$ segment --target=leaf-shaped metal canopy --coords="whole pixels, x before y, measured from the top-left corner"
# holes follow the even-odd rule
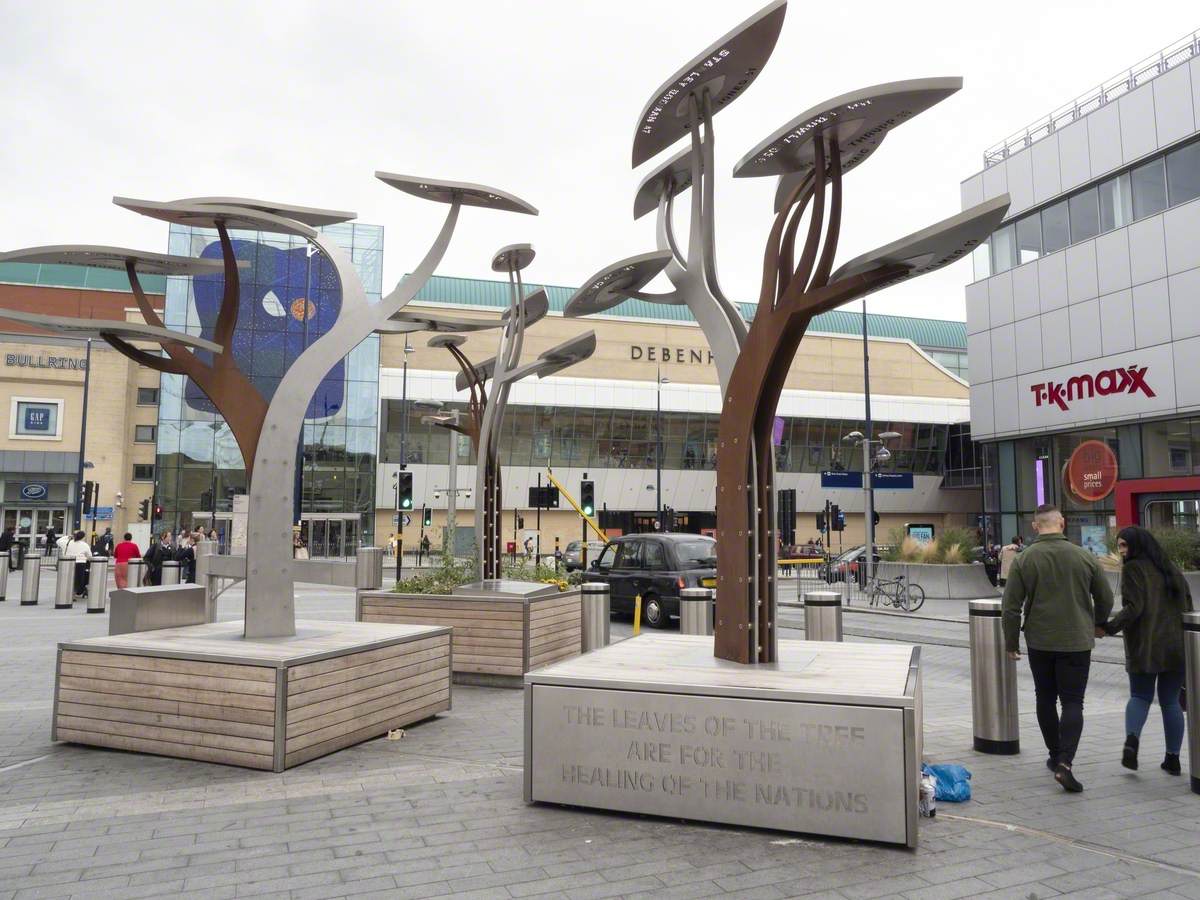
[[[147,216],[176,224],[200,228],[216,228],[218,224],[230,229],[247,230],[289,234],[309,239],[317,237],[316,230],[300,221],[247,206],[231,206],[201,203],[193,204],[179,201],[160,202],[118,197],[113,198],[116,205]]]
[[[814,136],[823,135],[827,148],[836,136],[841,160],[841,171],[845,173],[865,160],[875,150],[890,131],[959,90],[963,79],[956,77],[899,81],[860,89],[824,102],[800,114],[762,141],[739,161],[734,170],[734,177],[754,177],[808,172],[814,165]]]
[[[774,0],[722,37],[667,79],[646,104],[639,117],[632,149],[632,166],[636,168],[684,136],[689,130],[689,97],[709,95],[713,114],[733,101],[753,82],[771,55],[781,29],[786,9],[786,0]]]
[[[839,268],[831,277],[832,283],[890,265],[900,265],[907,267],[893,278],[875,285],[875,290],[930,272],[956,261],[973,250],[983,240],[994,231],[1003,219],[1009,206],[1009,196],[1004,194],[948,218],[940,222],[857,257]]]
[[[643,179],[635,195],[633,216],[635,220],[657,209],[660,198],[664,195],[671,197],[677,196],[692,186],[692,172],[693,156],[690,145]]]
[[[103,338],[106,334],[129,340],[153,341],[157,343],[174,342],[220,354],[224,349],[220,344],[182,332],[147,324],[108,319],[91,319],[34,313],[0,308],[0,319],[6,319],[77,337]]]
[[[133,249],[95,245],[48,245],[0,253],[0,262],[15,262],[54,265],[74,265],[126,271],[127,263],[133,262],[139,274],[160,275],[191,275],[208,274],[223,271],[222,260],[203,259],[147,252]]]
[[[670,250],[657,250],[627,258],[612,264],[589,278],[569,299],[563,311],[565,317],[581,317],[598,313],[614,308],[629,298],[629,293],[639,291],[665,269],[673,257]]]
[[[378,171],[374,174],[381,181],[399,190],[430,201],[445,203],[452,203],[457,197],[464,206],[482,207],[537,216],[538,211],[535,207],[513,194],[491,187],[477,184],[434,179]]]
[[[231,206],[253,209],[302,222],[313,227],[321,227],[340,223],[356,219],[357,215],[352,212],[313,208],[244,198],[224,197],[195,197],[172,201],[182,205]]]

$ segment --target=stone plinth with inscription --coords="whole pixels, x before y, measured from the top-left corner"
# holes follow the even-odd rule
[[[919,769],[921,756],[921,705],[919,648],[906,646],[779,641],[779,662],[747,667],[713,657],[710,637],[649,633],[525,675],[525,801],[545,802],[895,843],[915,847],[917,838]]]

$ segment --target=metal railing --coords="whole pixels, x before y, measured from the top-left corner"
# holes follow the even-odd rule
[[[1024,149],[1093,111],[1102,107],[1169,70],[1200,55],[1200,30],[1176,41],[1158,53],[1138,63],[1078,97],[1065,105],[1044,116],[985,151],[983,161],[985,169],[1004,161],[1012,154]]]

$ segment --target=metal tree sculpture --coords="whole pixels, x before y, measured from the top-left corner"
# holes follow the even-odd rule
[[[234,198],[196,198],[163,203],[116,198],[118,205],[164,221],[200,228],[215,228],[221,237],[226,285],[214,336],[225,340],[203,341],[175,331],[131,333],[125,323],[106,323],[96,332],[133,359],[155,370],[190,375],[235,430],[249,480],[249,501],[246,579],[245,637],[253,638],[292,636],[295,632],[294,589],[292,566],[292,522],[297,448],[308,406],[319,380],[364,339],[387,324],[426,284],[447,249],[462,206],[478,206],[534,215],[538,210],[513,195],[485,186],[376,173],[383,182],[416,196],[451,205],[440,232],[418,267],[377,304],[369,301],[349,257],[315,227],[353,219],[350,214]],[[237,265],[227,233],[231,228],[299,236],[314,246],[333,266],[341,287],[341,307],[332,327],[301,351],[284,373],[268,403],[238,368],[230,346],[238,315]],[[121,251],[144,317],[148,306],[136,280],[136,270],[154,271],[147,254]],[[169,354],[163,359],[128,345],[126,337],[155,337]],[[211,263],[174,257],[159,265],[192,266],[165,274],[210,272]],[[212,362],[176,359],[181,352],[195,358],[205,352],[213,354]],[[35,261],[19,251],[5,258]],[[254,422],[242,408],[244,404],[252,410]],[[95,264],[79,258],[76,264]]]
[[[466,426],[445,426],[470,436],[476,451],[476,496],[481,522],[478,561],[481,577],[487,581],[502,577],[501,527],[502,493],[499,453],[502,425],[512,384],[535,373],[540,378],[556,373],[591,356],[596,346],[595,331],[589,331],[545,351],[535,360],[522,365],[520,359],[526,329],[544,317],[548,310],[548,298],[542,288],[525,297],[521,271],[535,258],[532,246],[521,244],[502,248],[492,260],[492,270],[509,273],[509,308],[502,317],[503,324],[496,356],[479,364],[472,364],[461,349],[463,338],[440,336],[429,341],[430,346],[443,347],[451,353],[461,370],[456,379],[456,390],[469,392],[469,418]],[[491,397],[487,394],[486,383],[492,381]]]
[[[766,139],[735,167],[734,177],[780,175],[775,218],[766,246],[758,308],[749,327],[717,285],[714,245],[712,115],[741,93],[761,70],[775,44],[785,12],[786,0],[776,0],[697,57],[658,90],[641,115],[632,153],[635,167],[690,132],[692,148],[668,161],[643,181],[635,201],[635,218],[658,207],[658,251],[624,260],[597,273],[569,302],[566,315],[584,315],[611,308],[628,298],[689,305],[711,345],[723,394],[717,450],[717,601],[714,648],[716,656],[742,663],[773,662],[777,657],[775,465],[771,437],[778,402],[794,356],[813,316],[900,281],[940,268],[964,255],[999,224],[1008,206],[1007,197],[998,198],[867,254],[833,271],[841,224],[843,174],[869,157],[892,129],[960,89],[960,78],[927,79],[875,86],[831,100],[801,114]],[[672,221],[673,197],[692,188],[691,223],[686,258],[679,252]],[[672,294],[646,294],[642,289],[663,269],[677,288]],[[798,261],[795,256],[797,235],[806,215],[809,221]]]

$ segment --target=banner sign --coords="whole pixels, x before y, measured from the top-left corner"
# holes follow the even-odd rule
[[[821,487],[827,489],[863,489],[862,472],[840,471],[822,471],[821,476]]]
[[[821,487],[827,489],[863,489],[863,484],[862,472],[838,471],[823,471],[821,475]],[[914,486],[913,473],[880,473],[872,473],[872,488],[876,490],[912,490]]]

